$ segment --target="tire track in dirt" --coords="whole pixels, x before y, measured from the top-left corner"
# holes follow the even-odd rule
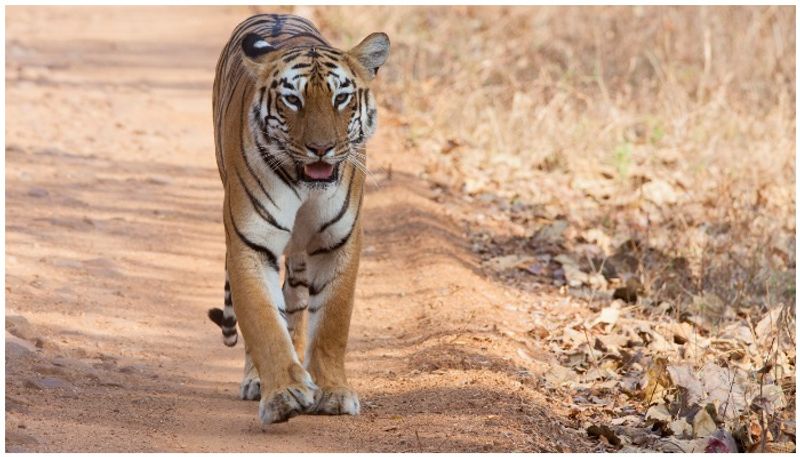
[[[349,376],[362,397],[363,413],[357,417],[302,416],[262,431],[256,418],[257,404],[236,399],[244,348],[226,349],[204,311],[222,302],[224,239],[221,218],[222,191],[215,168],[210,117],[210,90],[217,53],[235,24],[251,12],[246,8],[7,8],[6,285],[6,451],[432,451],[590,450],[587,440],[566,427],[565,411],[536,390],[537,379],[546,366],[543,351],[520,337],[527,330],[524,309],[534,301],[555,298],[524,296],[482,276],[455,214],[449,214],[436,201],[392,130],[399,121],[384,108],[380,133],[370,145],[370,165],[375,172],[365,200],[365,239],[348,355]]]

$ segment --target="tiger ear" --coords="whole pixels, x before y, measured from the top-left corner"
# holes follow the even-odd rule
[[[264,38],[257,34],[253,33],[249,33],[241,40],[241,45],[244,56],[243,61],[246,67],[255,75],[259,73],[259,69],[263,63],[267,60],[267,56],[273,51],[277,49],[267,42]]]
[[[356,46],[347,53],[357,60],[366,71],[368,75],[368,80],[374,79],[379,69],[385,62],[388,57],[390,45],[389,37],[385,33],[379,32],[371,34],[365,38]]]

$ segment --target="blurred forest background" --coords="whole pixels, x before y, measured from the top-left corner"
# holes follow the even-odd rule
[[[397,128],[406,152],[396,159],[424,162],[424,177],[442,194],[457,195],[473,209],[467,230],[488,271],[525,289],[557,287],[610,316],[629,315],[633,327],[642,320],[659,323],[648,337],[639,329],[615,330],[641,336],[652,353],[651,338],[664,339],[662,366],[638,381],[649,390],[649,424],[662,425],[666,435],[698,437],[690,430],[697,411],[676,411],[677,398],[653,399],[653,389],[675,386],[677,375],[653,381],[673,363],[691,361],[701,381],[722,371],[746,388],[771,383],[784,386],[768,394],[743,395],[731,429],[744,447],[761,449],[782,434],[794,441],[795,269],[796,32],[794,7],[438,7],[404,8],[316,8],[316,21],[343,48],[360,40],[346,30],[384,30],[392,39],[391,63],[382,74],[381,100],[396,116],[387,121]],[[573,370],[585,377],[592,350],[603,347],[580,334],[570,342],[568,318],[562,323],[543,318],[539,336],[561,351],[568,377]],[[591,385],[611,379],[625,383],[619,367],[636,363],[631,353],[606,366],[614,373],[592,373]],[[615,338],[617,346],[633,346],[626,338]],[[725,413],[712,414],[719,425],[726,422]],[[684,344],[689,337],[699,346],[695,350]],[[757,406],[769,396],[770,407]],[[672,402],[667,415],[659,408]]]

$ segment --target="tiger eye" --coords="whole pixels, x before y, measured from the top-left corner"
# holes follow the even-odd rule
[[[291,104],[295,105],[295,106],[299,107],[301,103],[300,99],[296,96],[292,95],[287,95],[289,96],[285,96],[285,100]]]

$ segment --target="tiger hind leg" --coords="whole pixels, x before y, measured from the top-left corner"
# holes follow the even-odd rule
[[[224,309],[213,308],[208,311],[208,318],[220,327],[222,332],[223,342],[226,346],[232,347],[238,342],[237,321],[234,311],[231,295],[229,277],[226,269],[224,292]]]
[[[260,400],[261,396],[261,385],[258,373],[248,350],[246,349],[243,379],[240,385],[240,398],[243,400]]]

